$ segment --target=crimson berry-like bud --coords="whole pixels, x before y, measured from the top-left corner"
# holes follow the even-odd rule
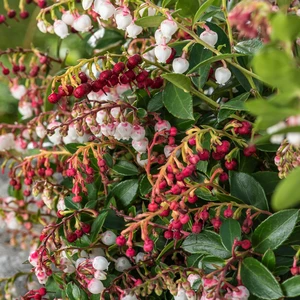
[[[116,74],[119,74],[123,72],[125,68],[125,64],[123,62],[119,62],[115,64],[113,68],[113,72]]]
[[[21,12],[20,13],[20,17],[21,19],[25,19],[28,18],[29,14],[29,12],[27,11],[23,11]]]
[[[154,248],[154,244],[153,240],[149,239],[147,239],[144,244],[143,248],[145,252],[152,252]]]
[[[168,209],[166,210],[165,210],[159,215],[162,217],[166,217],[170,214],[170,210]]]
[[[192,164],[196,165],[200,160],[199,156],[197,155],[191,155],[189,158],[189,162]]]
[[[181,230],[183,226],[183,225],[180,220],[174,220],[171,224],[172,228],[174,229]]]
[[[73,92],[74,89],[73,86],[69,85],[67,85],[65,86],[66,90],[62,87],[64,86],[59,86],[58,89],[58,94],[63,97],[64,96],[71,96]]]
[[[219,230],[222,224],[222,221],[217,217],[216,217],[212,219],[211,222],[215,230]]]
[[[143,282],[141,279],[137,279],[134,283],[134,286],[138,286],[144,283]]]
[[[75,232],[75,233],[77,237],[77,238],[81,238],[83,235],[83,231],[81,229],[77,229]]]
[[[42,298],[43,297],[39,294],[35,294],[33,298],[35,300],[41,300]]]
[[[123,236],[118,236],[116,239],[116,244],[120,247],[124,246],[126,243],[126,238]]]
[[[136,252],[132,247],[128,248],[126,251],[126,255],[127,257],[131,257],[135,256]]]
[[[83,233],[88,234],[86,233],[90,233],[91,229],[91,225],[86,223],[81,223],[81,228],[83,232]]]
[[[7,18],[3,15],[0,15],[0,24],[5,23],[6,19]]]
[[[206,219],[207,221],[209,217],[209,214],[207,210],[203,210],[199,215],[200,219],[202,219],[205,223]]]
[[[179,220],[182,224],[187,224],[189,222],[190,218],[188,214],[186,214],[182,215],[184,214],[180,215]]]
[[[66,235],[68,236],[66,237],[68,242],[71,243],[76,241],[77,240],[77,236],[76,233],[72,233],[72,232]]]
[[[59,209],[56,213],[57,217],[59,218],[63,218],[64,216],[65,215],[61,214],[61,212]]]
[[[16,15],[16,11],[14,10],[9,10],[7,14],[8,18],[14,18]]]
[[[51,93],[48,97],[48,101],[53,104],[57,103],[61,98],[61,95],[57,93],[53,93],[55,92]]]
[[[171,193],[175,195],[179,195],[181,192],[181,188],[177,185],[175,183],[175,186],[174,184],[170,190]]]
[[[251,145],[243,149],[243,152],[246,157],[252,156],[252,155],[256,153],[256,147],[253,145]]]
[[[158,210],[158,204],[154,202],[152,202],[148,205],[148,209],[150,212],[154,212]]]
[[[45,296],[47,292],[46,288],[43,287],[39,289],[38,292],[41,296]]]
[[[198,152],[198,156],[201,161],[206,161],[208,160],[210,156],[210,152],[206,149],[202,149],[204,150]]]
[[[179,205],[176,201],[172,201],[174,202],[171,202],[170,207],[171,210],[176,211],[178,209]]]
[[[104,81],[105,80],[111,79],[110,78],[113,74],[111,70],[105,70],[103,71],[102,71],[99,77],[99,79]]]
[[[236,169],[237,165],[237,161],[234,159],[230,160],[232,161],[226,161],[225,164],[226,169],[231,170],[232,170]]]
[[[188,196],[188,202],[192,204],[196,203],[198,201],[198,197],[195,195],[191,196]]]
[[[173,234],[173,239],[178,240],[182,238],[182,235],[180,231],[174,231]]]
[[[241,246],[244,250],[248,250],[251,246],[251,242],[248,240],[245,240],[241,241]]]
[[[192,226],[192,233],[197,234],[201,232],[202,230],[202,224],[198,222],[196,224],[195,222]]]
[[[227,218],[231,218],[233,215],[233,209],[232,211],[231,207],[226,207],[228,208],[224,210],[224,217]]]
[[[82,197],[78,195],[73,197],[72,196],[72,201],[76,203],[78,203],[82,201]]]
[[[164,238],[167,239],[173,239],[173,232],[169,230],[168,230],[164,232]]]
[[[230,146],[230,142],[226,140],[223,140],[219,146],[219,143],[216,147],[216,152],[218,153],[227,154],[229,152]]]
[[[164,82],[164,81],[162,77],[156,77],[153,82],[152,86],[150,87],[153,89],[158,89],[162,87]]]
[[[129,58],[128,60],[129,64],[136,66],[142,63],[142,57],[140,55],[136,54],[130,57]]]
[[[9,75],[10,71],[9,69],[4,67],[2,70],[2,74],[6,76]],[[0,22],[0,24],[1,24],[1,23]]]
[[[73,93],[74,97],[78,99],[79,99],[85,96],[90,92],[92,88],[91,89],[91,85],[87,84],[81,84],[77,87],[76,87]]]
[[[290,270],[291,274],[294,275],[294,276],[299,274],[299,270],[298,267],[291,267]]]
[[[225,172],[221,173],[219,176],[219,180],[222,182],[224,182],[228,180],[229,178],[228,174]]]
[[[52,168],[47,168],[45,171],[45,175],[48,176],[52,176],[54,172]]]
[[[251,134],[252,125],[248,122],[247,121],[243,121],[242,123],[241,121],[241,126],[239,127],[237,127],[237,133],[239,133],[241,135],[247,135]]]
[[[44,8],[48,5],[47,4],[46,0],[38,0],[38,2],[37,3],[40,8]]]
[[[88,78],[86,74],[84,72],[80,72],[78,75],[78,76],[80,79],[80,83],[87,83],[88,82]]]
[[[76,171],[75,168],[70,168],[66,170],[66,175],[69,177],[74,177],[76,175]]]

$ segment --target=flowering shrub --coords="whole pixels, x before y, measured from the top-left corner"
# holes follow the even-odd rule
[[[37,5],[40,9],[37,19],[37,28],[46,35],[56,35],[58,40],[77,34],[90,50],[90,57],[80,59],[75,65],[66,65],[65,59],[35,47],[11,49],[0,52],[2,73],[13,97],[19,100],[19,122],[15,124],[1,124],[0,151],[3,158],[3,169],[9,168],[9,197],[1,198],[1,215],[15,243],[20,242],[23,247],[29,242],[31,250],[28,260],[33,272],[18,274],[6,282],[6,299],[14,298],[9,291],[17,277],[26,276],[28,291],[21,299],[180,299],[280,299],[300,296],[299,235],[299,211],[290,207],[299,205],[298,185],[300,173],[299,49],[300,8],[299,1],[166,0],[160,1],[59,0],[21,0],[19,18],[24,19],[29,16],[25,5]],[[7,15],[0,15],[0,25],[13,25],[18,13],[4,0]]]

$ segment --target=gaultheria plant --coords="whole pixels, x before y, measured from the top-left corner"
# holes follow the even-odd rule
[[[4,14],[0,15],[1,28],[30,17],[30,7],[37,7],[36,27],[45,42],[45,47],[18,47],[0,51],[1,80],[18,103],[18,118],[9,124],[0,124],[0,151],[3,169],[9,176],[9,197],[1,197],[1,216],[13,243],[30,248],[28,262],[33,269],[2,280],[6,282],[4,298],[15,299],[13,286],[17,277],[25,276],[27,291],[20,299],[179,299],[278,299],[300,297],[299,234],[299,210],[290,208],[299,206],[300,146],[299,1],[228,1],[224,0],[126,1],[95,0],[27,1],[20,0],[19,11],[8,1],[4,1]],[[46,45],[47,38],[52,38],[50,51]]]

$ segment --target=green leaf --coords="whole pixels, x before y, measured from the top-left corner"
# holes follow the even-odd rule
[[[189,64],[190,62],[189,69],[194,69],[194,73],[198,73],[198,76],[193,76],[192,79],[193,82],[198,88],[202,88],[206,82],[209,74],[210,69],[210,65],[208,64],[199,67],[195,69],[194,67],[200,64],[201,62],[206,60],[212,57],[213,53],[199,44],[195,44],[192,48],[190,53]]]
[[[276,264],[276,259],[275,255],[273,251],[269,249],[264,254],[264,255],[262,259],[262,263],[272,272],[274,271]]]
[[[137,25],[145,28],[150,27],[159,27],[162,21],[163,21],[167,18],[163,16],[155,15],[157,16],[149,16],[143,17],[139,19],[136,20],[135,23]]]
[[[122,230],[125,228],[125,222],[123,218],[116,215],[115,211],[109,208],[108,213],[103,226],[104,227],[107,229],[111,229]]]
[[[66,144],[65,147],[67,150],[68,151],[72,154],[73,154],[77,151],[80,146],[84,146],[84,144],[76,143],[68,143],[70,144]]]
[[[271,38],[273,40],[278,40],[282,41],[291,42],[295,40],[299,35],[300,21],[299,17],[295,15],[289,15],[281,13],[276,13],[271,19],[271,27],[272,25]]]
[[[184,241],[182,245],[182,248],[186,251],[193,254],[197,253],[210,254],[214,256],[222,258],[226,258],[230,257],[230,252],[225,248],[224,247],[221,241],[221,239],[219,235],[213,232],[205,230],[199,234],[192,234],[187,237]]]
[[[134,164],[131,163],[126,160],[120,160],[113,168],[114,171],[120,175],[125,176],[133,176],[138,175],[139,172],[137,168]]]
[[[187,266],[190,267],[197,267],[200,260],[204,255],[202,253],[201,255],[197,254],[191,254],[193,255],[189,255],[187,258]]]
[[[255,230],[252,236],[252,245],[256,252],[263,253],[269,249],[273,250],[279,247],[289,236],[292,233],[297,221],[299,215],[298,210],[284,210],[276,213],[270,216],[259,225]]]
[[[168,74],[163,74],[162,77],[176,86],[185,91],[190,91],[191,89],[191,83],[190,79],[186,76],[182,74],[170,73]]]
[[[165,88],[163,92],[163,102],[168,111],[174,116],[181,119],[189,119],[193,120],[194,119],[193,114],[193,101],[192,97],[189,93],[185,92],[181,89],[170,83],[168,83]]]
[[[280,181],[280,179],[277,172],[263,171],[262,172],[258,172],[251,175],[261,184],[266,194],[267,195],[272,194],[274,191],[277,185]]]
[[[229,53],[231,54],[222,54],[215,56],[214,56],[203,61],[202,61],[195,66],[187,72],[190,74],[194,72],[198,69],[203,66],[212,64],[214,62],[222,60],[229,58],[241,56],[245,56],[242,54],[233,54]]]
[[[300,203],[300,194],[297,192],[299,187],[300,170],[299,166],[290,172],[287,177],[280,182],[275,190],[275,191],[272,198],[272,207],[276,210],[280,210],[282,209],[291,207],[296,205]]]
[[[108,211],[106,210],[104,210],[100,212],[100,213],[97,217],[93,222],[92,224],[91,231],[90,239],[93,243],[97,238],[98,236],[100,231],[101,231],[103,225],[108,214]]]
[[[290,55],[283,51],[270,46],[268,47],[265,46],[262,50],[257,53],[253,59],[253,66],[255,71],[262,79],[264,81],[274,87],[278,88],[284,92],[294,92],[299,90],[300,80],[300,71],[296,68],[295,63],[296,62],[291,59]],[[280,70],[280,76],[278,76],[278,70]]]
[[[64,201],[66,208],[74,210],[79,210],[81,207],[79,203],[75,203],[72,199],[72,196],[66,196],[64,200]]]
[[[232,247],[235,239],[240,240],[241,240],[241,229],[240,225],[238,221],[233,219],[227,219],[223,221],[223,222],[220,229],[220,234],[223,246],[224,245],[230,252],[232,249]]]
[[[121,182],[114,186],[112,193],[115,197],[117,200],[117,205],[122,207],[126,207],[130,205],[134,200],[137,194],[139,184],[138,183],[138,179],[130,179]]]
[[[112,156],[108,153],[105,153],[103,156],[103,158],[105,161],[108,167],[112,168],[113,166],[113,160]]]
[[[203,268],[211,270],[214,270],[218,268],[219,267],[223,267],[225,264],[225,260],[221,258],[213,256],[207,255],[209,256],[206,256],[199,262],[198,267],[199,269],[203,269]]]
[[[81,297],[81,293],[79,287],[75,284],[71,282],[69,282],[66,287],[66,293],[69,299],[72,300],[78,300],[82,299]]]
[[[146,174],[144,175],[143,175],[139,183],[139,190],[141,195],[144,196],[149,193],[151,192],[152,188],[152,186],[148,179]]]
[[[278,299],[284,296],[279,284],[275,278],[269,270],[261,263],[257,260],[251,257],[247,257],[249,258],[244,259],[242,263],[241,272],[241,278],[243,283],[252,294],[258,297],[265,299]]]
[[[148,111],[153,112],[160,110],[164,106],[162,100],[162,92],[159,92],[154,95],[148,103],[147,108]]]
[[[194,24],[199,20],[201,16],[215,1],[216,0],[208,0],[206,1],[200,6],[195,15],[193,19],[193,24]],[[187,4],[186,6],[188,6]],[[185,3],[186,5],[186,2]]]
[[[189,0],[188,5],[187,4],[186,0],[178,0],[176,4],[176,10],[178,10],[178,14],[183,17],[187,17],[194,16],[196,10],[197,11],[199,7],[199,1],[197,0]]]
[[[234,48],[237,52],[248,55],[253,55],[259,50],[263,47],[263,43],[258,39],[254,39],[250,40],[244,41],[237,43],[234,47]]]
[[[248,174],[239,172],[234,172],[230,171],[230,187],[231,195],[242,200],[246,204],[252,205],[263,210],[268,210],[268,204],[265,193],[262,187],[253,177]]]
[[[298,296],[300,296],[300,276],[292,276],[294,277],[290,278],[283,282],[281,286],[285,296],[290,298]]]

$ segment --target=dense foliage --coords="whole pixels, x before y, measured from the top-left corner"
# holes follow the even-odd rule
[[[28,6],[38,6],[37,25],[46,40],[51,33],[57,40],[57,51],[31,47],[0,50],[0,64],[3,79],[18,102],[19,120],[16,124],[0,124],[0,151],[3,161],[2,170],[8,170],[10,180],[9,197],[1,198],[1,214],[14,243],[30,246],[31,252],[27,262],[32,265],[32,273],[21,272],[5,280],[5,299],[15,299],[12,286],[18,277],[26,277],[28,292],[20,299],[174,299],[178,300],[205,299],[278,299],[300,297],[299,234],[299,210],[295,208],[299,205],[300,119],[299,101],[300,93],[299,47],[300,1],[227,0],[166,0],[160,1],[110,0],[20,0],[19,11],[4,0],[5,14],[0,15],[0,27],[29,18]],[[89,54],[72,65],[59,49],[71,36],[76,36]],[[71,56],[76,47],[71,45],[69,51]]]

